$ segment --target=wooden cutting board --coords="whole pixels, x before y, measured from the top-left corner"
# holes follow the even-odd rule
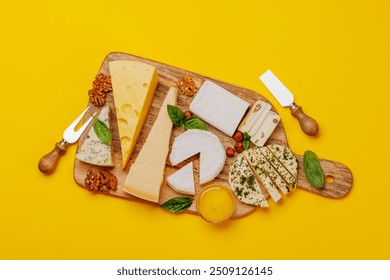
[[[110,106],[111,112],[111,126],[113,139],[114,157],[115,167],[104,168],[91,165],[75,159],[74,170],[74,176],[75,180],[80,186],[84,187],[84,180],[88,169],[95,171],[106,169],[110,171],[116,175],[118,179],[118,190],[109,194],[113,196],[136,201],[141,201],[145,203],[150,203],[128,194],[122,191],[121,188],[130,167],[135,160],[145,140],[158,113],[165,96],[171,86],[176,86],[176,82],[184,75],[188,75],[192,77],[199,88],[206,79],[212,81],[252,104],[257,100],[262,100],[272,104],[256,92],[207,77],[178,68],[144,58],[139,57],[123,53],[114,52],[107,55],[102,64],[99,72],[109,75],[109,69],[108,62],[115,60],[131,60],[140,61],[154,66],[157,68],[159,76],[159,82],[152,105],[133,154],[125,170],[120,169],[121,159],[120,144],[115,112],[114,102],[112,94],[108,94],[106,102]],[[347,194],[352,185],[352,174],[348,167],[338,162],[322,159],[320,161],[325,174],[333,182],[326,182],[324,188],[320,190],[311,186],[304,174],[301,155],[296,155],[298,162],[298,188],[303,189],[316,194],[332,198],[339,198]],[[197,195],[203,187],[199,185],[199,156],[196,155],[177,166],[172,167],[167,159],[164,179],[190,161],[194,161],[194,167],[196,191],[195,199],[197,199]],[[275,143],[288,146],[285,131],[281,120],[277,127],[267,142],[267,144]],[[258,208],[243,203],[237,200],[237,206],[232,218],[238,218],[247,215]],[[159,205],[173,197],[182,196],[171,189],[164,180],[160,194]],[[228,157],[225,164],[224,168],[214,181],[229,186],[228,181],[228,170],[235,157],[231,158]],[[209,126],[209,130],[218,136],[222,142],[225,148],[232,147],[235,143],[233,139],[211,126]],[[179,93],[176,105],[184,111],[188,109],[193,97],[188,97]],[[180,128],[174,126],[171,137],[170,148],[176,136],[183,132]],[[98,112],[102,109],[89,104],[91,108],[84,119],[88,119],[89,115],[96,111]],[[197,213],[196,206],[195,201],[187,212],[193,213]],[[83,142],[91,126],[79,140],[78,149]],[[283,199],[289,199],[287,194]],[[277,112],[273,106],[272,110]]]

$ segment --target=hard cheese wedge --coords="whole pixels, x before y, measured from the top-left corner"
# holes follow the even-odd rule
[[[158,203],[160,190],[163,180],[166,161],[168,153],[172,127],[172,122],[169,117],[167,110],[167,104],[175,105],[177,96],[177,88],[171,88],[165,98],[158,115],[144,143],[142,148],[135,161],[131,166],[128,174],[123,185],[122,190],[128,193],[146,200]]]
[[[253,173],[246,160],[242,154],[239,154],[233,163],[230,167],[229,172],[229,183],[233,191],[238,199],[244,203],[255,206],[260,207],[270,207],[265,197],[262,192],[258,183]]]
[[[170,155],[170,160],[172,165],[176,165],[190,157],[199,153],[200,153],[200,184],[203,184],[212,180],[220,173],[224,166],[226,158],[225,150],[219,138],[214,134],[208,131],[194,129],[190,129],[176,137],[172,145],[172,151]]]
[[[264,111],[268,109],[267,103],[263,101],[259,100],[257,100],[252,106],[249,111],[241,122],[238,128],[238,130],[244,133],[246,132],[248,133],[255,123],[258,118],[264,114]]]
[[[170,187],[174,190],[179,193],[191,195],[195,194],[194,180],[193,171],[193,164],[194,163],[190,162],[167,178],[167,182]]]
[[[194,98],[190,105],[190,110],[204,120],[227,135],[232,136],[250,104],[211,81],[205,81]]]
[[[103,143],[98,137],[95,132],[93,127],[92,127],[76,154],[76,158],[84,162],[95,165],[102,166],[112,166],[114,165],[112,153],[112,144],[108,145]],[[105,123],[108,128],[110,128],[109,117],[109,108],[107,104],[102,109],[97,118]]]
[[[151,105],[158,82],[158,76],[156,68],[150,65],[138,61],[120,60],[109,62],[110,76],[111,74],[113,93],[121,145],[122,159],[122,168],[124,169],[129,160],[145,121]]]

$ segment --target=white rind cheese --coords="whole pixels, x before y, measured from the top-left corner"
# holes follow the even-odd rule
[[[265,197],[262,192],[258,183],[253,173],[246,160],[241,153],[234,161],[229,170],[229,183],[233,191],[238,199],[244,203],[255,206],[260,207],[270,207]]]
[[[257,131],[251,138],[251,142],[257,146],[263,146],[266,142],[272,133],[274,131],[280,120],[280,116],[275,113],[276,112],[270,111],[267,115],[264,121],[260,127]]]
[[[250,150],[245,150],[243,153],[246,159],[252,168],[253,171],[257,178],[270,195],[274,202],[278,202],[281,198],[281,196],[271,179],[266,172],[264,167],[263,166],[258,160],[258,156],[256,152],[252,149],[248,149]]]
[[[130,194],[152,202],[158,202],[160,190],[163,180],[166,161],[169,149],[169,145],[172,128],[172,122],[169,117],[167,109],[167,104],[175,105],[177,96],[177,88],[171,88],[167,94],[156,119],[144,143],[142,148],[135,161],[131,166],[128,174],[123,185],[122,190]]]
[[[170,156],[170,163],[174,166],[194,155],[200,153],[200,184],[204,184],[212,180],[220,173],[224,166],[226,158],[225,150],[221,142],[217,136],[209,131],[193,129],[190,129],[176,137],[172,145],[172,150]]]
[[[190,109],[194,114],[221,131],[230,136],[235,132],[247,109],[249,107],[249,103],[236,96],[218,85],[210,81],[205,81],[194,98],[190,105]]]
[[[95,165],[102,166],[114,166],[114,163],[112,153],[112,145],[107,145],[102,142],[98,137],[95,132],[92,126],[84,141],[78,150],[76,154],[76,158],[84,162]],[[106,104],[102,109],[97,118],[102,121],[106,124],[108,128],[110,128],[109,115],[109,108]]]
[[[195,194],[194,180],[193,171],[193,163],[191,162],[186,165],[168,177],[167,178],[167,182],[170,187],[177,192],[182,194],[193,195]]]

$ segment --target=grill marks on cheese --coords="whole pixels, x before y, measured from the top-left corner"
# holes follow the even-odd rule
[[[122,169],[124,169],[134,149],[150,108],[158,82],[158,76],[156,68],[150,65],[137,61],[119,60],[109,62],[109,66],[112,84],[119,133],[121,146],[122,158]]]
[[[229,182],[238,199],[245,203],[256,206],[267,207],[260,204],[261,198],[259,192],[264,196],[259,184],[261,185],[271,197],[274,202],[278,202],[282,198],[278,190],[282,191],[283,194],[287,194],[291,189],[295,187],[297,172],[297,160],[289,148],[275,144],[268,147],[257,147],[245,151],[235,159],[229,171]],[[250,177],[252,173],[255,177],[258,184],[252,184],[252,188],[247,187],[248,176]],[[279,156],[272,153],[271,150],[275,150]]]
[[[171,88],[168,93],[161,107],[157,117],[144,143],[142,148],[135,161],[131,166],[128,174],[123,185],[122,190],[130,194],[149,201],[158,202],[160,190],[163,180],[165,166],[168,153],[172,127],[172,122],[169,117],[167,110],[167,105],[175,105],[177,96],[177,88]]]

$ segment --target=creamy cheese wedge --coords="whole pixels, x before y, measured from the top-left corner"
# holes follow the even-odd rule
[[[238,199],[244,203],[255,206],[260,207],[270,207],[264,195],[261,190],[256,178],[246,160],[243,155],[244,154],[239,154],[230,167],[229,172],[229,183],[233,191]]]
[[[109,66],[112,83],[113,92],[121,146],[122,158],[122,169],[124,169],[129,160],[148,114],[155,92],[158,82],[158,76],[156,68],[150,65],[138,61],[120,60],[109,62]]]
[[[182,194],[193,195],[195,194],[194,178],[193,173],[193,163],[191,162],[186,165],[168,177],[167,178],[167,182],[170,187],[177,192]]]
[[[194,98],[190,105],[190,110],[205,121],[231,137],[236,130],[246,111],[249,106],[249,103],[216,84],[210,81],[205,81]]]
[[[283,165],[294,178],[297,179],[298,167],[298,163],[296,158],[292,152],[288,147],[275,144],[272,144],[267,146],[269,149]]]
[[[98,137],[95,132],[92,126],[84,141],[77,151],[76,158],[84,162],[95,165],[102,166],[114,166],[112,146],[111,144],[109,145],[103,143]],[[102,109],[97,118],[105,123],[108,128],[110,128],[109,109],[108,104],[102,108]]]
[[[174,166],[189,158],[190,157],[200,153],[200,184],[204,184],[212,180],[220,173],[224,166],[226,158],[225,150],[221,142],[217,136],[209,131],[193,129],[190,129],[176,137],[172,145],[172,150],[170,156],[170,163]]]
[[[262,164],[258,161],[259,156],[257,151],[253,149],[249,149],[244,151],[243,154],[246,160],[247,160],[253,171],[253,172],[258,180],[263,186],[267,191],[273,200],[274,202],[278,202],[281,198],[281,196],[277,189],[277,187],[268,175],[265,169]]]
[[[170,138],[172,129],[172,122],[169,117],[167,109],[167,105],[175,105],[177,96],[177,88],[171,88],[168,93],[161,107],[157,117],[144,143],[142,148],[135,161],[131,166],[128,174],[123,185],[122,190],[130,194],[152,202],[158,202],[159,198],[160,189],[163,181],[167,155],[168,155]]]

